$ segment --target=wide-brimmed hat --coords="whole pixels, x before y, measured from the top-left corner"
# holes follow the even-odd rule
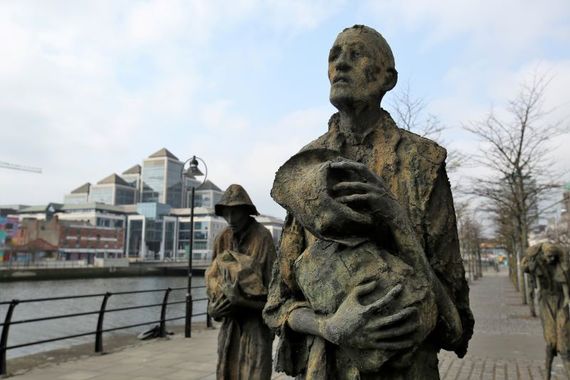
[[[330,190],[334,184],[345,179],[338,177],[338,173],[330,167],[333,162],[346,161],[352,161],[340,155],[340,152],[328,149],[309,149],[296,154],[278,169],[271,192],[272,198],[294,216],[296,220],[318,238],[342,243],[348,245],[353,246],[367,240],[366,231],[371,222],[367,215],[361,214],[338,202],[330,194]]]
[[[226,190],[223,195],[221,199],[215,206],[215,214],[222,217],[222,211],[224,207],[228,207],[243,206],[247,208],[249,215],[259,215],[259,213],[245,190],[241,185],[237,184],[231,184]]]

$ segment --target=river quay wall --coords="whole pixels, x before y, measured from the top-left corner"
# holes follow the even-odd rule
[[[127,267],[94,267],[72,268],[34,268],[0,269],[0,282],[31,281],[57,280],[72,279],[101,278],[126,277],[149,276],[186,276],[188,272],[187,267],[175,267],[151,265],[131,265]],[[192,270],[194,275],[203,275],[205,271],[205,267],[199,267]]]

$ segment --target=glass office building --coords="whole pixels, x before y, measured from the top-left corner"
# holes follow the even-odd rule
[[[89,198],[89,202],[98,202],[113,205],[126,205],[135,203],[136,189],[116,174],[112,174],[98,182],[97,184],[90,187]]]
[[[137,164],[128,169],[121,174],[122,179],[123,179],[130,185],[136,189],[134,203],[140,202],[141,184],[141,177],[142,167]]]
[[[182,207],[182,177],[183,163],[179,161],[177,157],[167,150],[163,148],[143,161],[142,172],[141,202],[158,202],[167,204],[173,207]]]
[[[85,184],[72,191],[71,193],[64,196],[64,204],[79,204],[88,203],[89,199],[88,199],[90,191],[91,183],[85,183]]]

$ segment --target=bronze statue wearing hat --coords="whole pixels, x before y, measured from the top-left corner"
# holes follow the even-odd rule
[[[272,197],[288,211],[264,315],[265,321],[280,336],[275,369],[307,380],[334,379],[439,380],[437,353],[440,349],[453,350],[462,358],[472,333],[474,321],[469,305],[468,288],[460,256],[453,202],[445,168],[446,151],[435,143],[397,127],[389,114],[379,106],[383,96],[398,82],[392,51],[382,36],[372,28],[356,24],[339,34],[329,53],[328,74],[331,85],[330,101],[339,111],[330,118],[328,132],[309,144],[280,168],[273,184]]]
[[[240,185],[234,184],[228,187],[219,203],[214,206],[216,215],[221,216],[228,222],[228,226],[218,235],[214,244],[213,260],[206,273],[207,290],[209,301],[208,311],[213,318],[222,322],[218,340],[217,380],[271,379],[272,349],[273,334],[263,321],[261,312],[265,304],[271,275],[271,270],[276,254],[271,233],[251,216],[259,214],[246,191]]]

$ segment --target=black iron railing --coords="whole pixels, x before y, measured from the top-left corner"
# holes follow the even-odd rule
[[[169,301],[170,292],[187,290],[187,287],[160,289],[90,294],[44,298],[26,299],[20,300],[16,299],[9,301],[0,302],[0,306],[9,305],[4,320],[0,325],[2,329],[0,336],[0,376],[5,375],[7,371],[6,357],[9,350],[81,337],[95,335],[95,353],[103,353],[103,333],[110,332],[152,324],[159,324],[158,336],[166,337],[166,322],[185,319],[186,329],[191,329],[192,317],[206,316],[207,326],[211,327],[211,321],[206,312],[194,314],[188,313],[181,315],[167,318],[167,305],[186,304],[186,310],[192,310],[189,303],[208,301],[205,297],[191,300],[190,294],[186,294],[185,300],[175,301]],[[96,329],[93,331],[47,339],[40,340],[8,346],[8,336],[12,325],[26,324],[51,320],[88,316],[90,315],[98,315]],[[99,310],[75,313],[54,315],[45,317],[18,320],[12,321],[15,308],[20,304],[31,303],[49,302],[85,298],[103,297]],[[160,315],[159,319],[145,322],[104,329],[104,317],[108,313],[149,308],[160,307]],[[125,295],[147,293],[155,293],[164,292],[163,301],[158,303],[107,309],[107,302],[112,295]],[[191,289],[205,288],[205,286],[196,286]]]

